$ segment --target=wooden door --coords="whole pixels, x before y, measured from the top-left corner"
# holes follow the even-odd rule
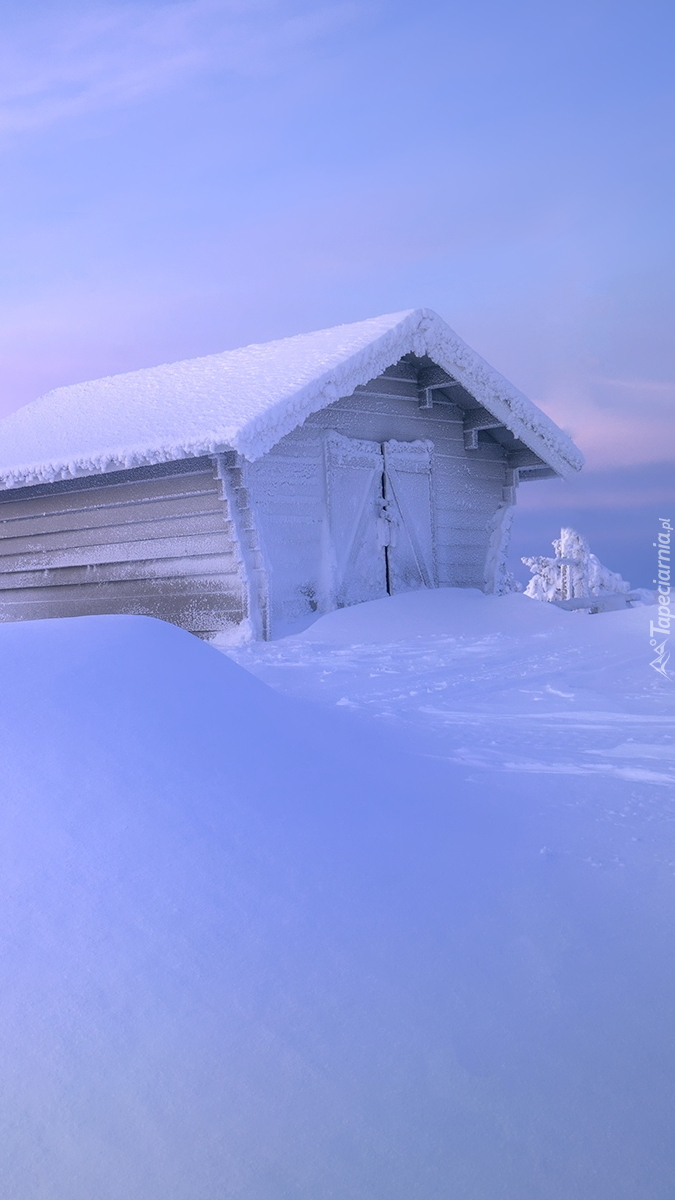
[[[431,496],[431,453],[434,445],[428,441],[402,442],[391,440],[383,445],[384,473],[384,494],[387,515],[392,528],[387,551],[387,574],[388,591],[392,594],[435,585]]]
[[[378,598],[387,594],[387,576],[384,546],[388,535],[388,523],[382,515],[383,501],[383,455],[380,443],[350,438],[332,431],[326,438],[326,472],[331,551],[332,601],[338,608]]]
[[[326,472],[331,554],[332,604],[341,607],[435,584],[431,499],[431,443],[426,441],[402,442],[391,440],[383,443],[350,438],[332,431],[326,438]]]

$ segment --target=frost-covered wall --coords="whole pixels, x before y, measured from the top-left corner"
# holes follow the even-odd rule
[[[9,621],[108,613],[126,613],[154,616],[181,626],[203,637],[239,629],[248,616],[247,591],[239,545],[214,459],[198,458],[174,463],[14,490],[0,496],[0,620]]]
[[[334,607],[333,580],[334,559],[326,490],[326,438],[332,430],[345,437],[383,444],[392,439],[407,442],[432,442],[431,471],[434,583],[439,586],[482,587],[494,513],[503,501],[506,461],[504,449],[488,437],[474,450],[465,450],[462,408],[435,393],[432,409],[420,408],[416,368],[404,360],[344,398],[311,415],[300,428],[290,433],[257,462],[242,464],[261,551],[267,565],[267,595],[270,635],[276,637],[302,619]]]

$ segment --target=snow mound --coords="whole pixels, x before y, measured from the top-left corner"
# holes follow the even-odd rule
[[[349,394],[409,353],[428,354],[561,475],[568,476],[581,467],[584,458],[568,437],[542,412],[470,348],[430,309],[417,309],[208,356],[56,389],[0,422],[0,485],[14,487],[209,454],[232,448],[254,461],[314,412]]]
[[[3,1193],[15,1200],[211,1200],[312,1200],[324,1196],[389,1200],[545,1196],[553,1200],[584,1194],[592,1177],[594,1200],[667,1200],[672,1173],[673,1044],[670,1027],[675,988],[669,956],[673,871],[654,874],[645,845],[579,816],[589,781],[551,776],[543,807],[538,776],[499,777],[404,753],[342,710],[333,715],[278,695],[225,657],[182,631],[147,618],[101,617],[0,626],[2,794],[0,800],[0,1102]],[[529,604],[538,619],[575,620],[517,597],[506,597],[501,612]],[[644,828],[667,857],[673,854],[651,810]]]
[[[503,596],[487,595],[478,589],[466,588],[440,588],[427,590],[422,589],[333,611],[321,617],[303,632],[294,636],[294,641],[353,644],[366,642],[374,644],[409,640],[416,637],[511,634],[523,637],[537,629],[547,630],[566,627],[569,623],[569,616],[553,606],[534,605],[531,600],[519,593],[510,593]]]

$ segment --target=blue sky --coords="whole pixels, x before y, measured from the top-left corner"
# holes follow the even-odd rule
[[[516,532],[517,552],[545,553],[561,513],[577,515],[598,553],[638,583],[648,582],[653,521],[675,512],[674,246],[672,4],[660,2],[456,3],[342,0],[184,0],[180,3],[4,5],[0,66],[0,151],[3,157],[0,234],[0,411],[7,412],[53,386],[419,305],[434,307],[469,342],[576,437],[589,462],[578,483],[523,486]]]

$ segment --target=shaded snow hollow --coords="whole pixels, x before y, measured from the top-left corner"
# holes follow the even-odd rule
[[[668,773],[669,732],[651,718],[672,715],[672,693],[664,682],[654,705],[639,676],[636,637],[616,617],[557,613],[522,597],[486,598],[484,609],[440,592],[331,614],[285,647],[288,679],[304,671],[305,702],[280,695],[214,649],[173,627],[146,618],[98,617],[0,626],[2,798],[0,809],[0,1093],[3,1194],[15,1200],[312,1200],[333,1195],[341,1200],[570,1200],[670,1200],[675,1182],[672,916],[675,852],[672,787],[613,775],[513,772],[501,762],[455,762],[454,721],[424,752],[403,719],[380,729],[361,712],[334,703],[342,694],[358,704],[389,677],[400,690],[417,648],[417,678],[429,678],[433,645],[449,688],[457,683],[458,712],[479,714],[478,759],[492,714],[522,714],[520,687],[538,687],[550,712],[575,702],[548,692],[595,687],[592,710],[629,718],[664,755],[654,768]],[[343,674],[331,705],[317,703],[324,672]],[[593,660],[571,659],[571,628]],[[510,736],[513,755],[530,733],[527,719]],[[508,670],[496,688],[489,652]],[[519,642],[524,675],[515,669]]]
[[[204,357],[60,388],[23,407],[0,422],[0,486],[14,487],[209,454],[232,448],[254,461],[314,412],[351,393],[410,352],[431,357],[561,475],[568,476],[581,467],[584,458],[568,437],[542,412],[470,348],[431,309],[416,309]]]

